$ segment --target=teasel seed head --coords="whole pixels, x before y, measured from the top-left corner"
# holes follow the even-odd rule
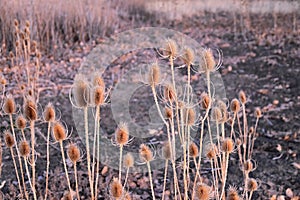
[[[240,104],[239,100],[235,98],[235,99],[232,100],[230,106],[232,112],[237,113],[240,109]]]
[[[73,144],[70,144],[68,147],[67,153],[70,160],[75,164],[80,158],[80,150],[77,145]]]
[[[240,200],[240,197],[237,191],[236,187],[233,186],[229,186],[228,191],[227,198],[225,199],[230,200]]]
[[[220,122],[222,119],[222,112],[220,108],[218,107],[213,107],[212,110],[212,119],[218,122]]]
[[[232,139],[227,137],[228,138],[225,138],[222,144],[222,148],[221,146],[223,152],[225,152],[229,154],[230,153],[234,150],[234,143]]]
[[[30,147],[27,141],[24,140],[20,142],[19,145],[19,149],[21,156],[26,157],[28,157],[30,153]]]
[[[244,91],[241,90],[239,93],[239,98],[242,104],[245,104],[247,101],[246,95]]]
[[[26,128],[26,124],[27,122],[25,118],[24,119],[23,115],[19,115],[16,120],[16,127],[21,130],[24,130]]]
[[[15,145],[15,141],[13,136],[9,131],[5,131],[4,134],[5,140],[5,144],[6,142],[7,147],[11,148]]]
[[[168,39],[166,43],[165,52],[164,54],[170,58],[174,58],[173,59],[177,57],[178,51],[178,49],[177,45],[175,41],[171,39]]]
[[[103,105],[104,103],[105,96],[105,92],[104,88],[100,86],[95,86],[97,87],[94,87],[92,96],[93,98],[93,102],[96,106]]]
[[[127,144],[129,139],[129,133],[127,125],[125,123],[121,123],[117,129],[115,135],[115,139],[118,145],[122,146]]]
[[[160,68],[157,63],[153,63],[150,67],[149,72],[149,82],[150,86],[154,87],[159,84],[161,77],[161,73]]]
[[[146,162],[151,162],[149,161],[153,160],[153,156],[152,152],[148,146],[144,144],[142,144],[140,145],[140,149],[139,151],[141,159]]]
[[[5,100],[3,106],[3,111],[7,114],[14,114],[16,111],[16,106],[14,98],[13,99],[12,95],[8,95]]]
[[[176,95],[173,85],[169,83],[170,84],[167,84],[164,88],[164,96],[167,101],[172,102],[176,100]]]
[[[44,120],[47,122],[54,122],[55,120],[56,115],[55,110],[52,104],[50,103],[49,102],[45,109],[44,114],[43,112]]]
[[[193,64],[195,58],[194,51],[190,48],[188,47],[184,49],[184,53],[182,57],[182,59],[186,66],[187,64],[187,66]]]
[[[75,101],[75,105],[82,108],[85,107],[87,107],[89,102],[89,86],[87,81],[83,75],[81,74],[80,74],[75,77],[73,88],[73,92]]]
[[[210,144],[208,148],[207,147],[206,157],[211,160],[212,159],[216,158],[217,154],[218,154],[218,150],[215,144]]]
[[[114,178],[110,186],[110,192],[113,197],[118,199],[119,197],[120,199],[123,193],[123,188],[120,182],[117,178]]]
[[[171,160],[171,147],[169,142],[167,141],[165,142],[164,143],[162,149],[162,157],[166,160]]]
[[[103,79],[99,74],[95,74],[92,81],[93,81],[93,85],[96,86],[102,87],[104,91],[105,89],[105,83]]]
[[[255,117],[257,118],[261,118],[262,117],[262,113],[260,109],[261,108],[256,108],[255,111]]]
[[[54,138],[56,141],[60,142],[65,140],[67,136],[66,133],[65,127],[59,122],[55,122],[53,125],[52,129]]]
[[[211,49],[205,49],[203,53],[204,55],[204,61],[205,67],[205,71],[210,71],[208,72],[214,71],[216,63],[212,52]]]
[[[124,165],[126,168],[130,168],[134,166],[134,158],[131,153],[127,153],[124,157],[123,161]]]
[[[221,121],[222,123],[227,121],[228,119],[228,113],[226,104],[222,101],[218,101],[218,107],[220,108],[222,115]]]
[[[30,121],[34,121],[37,120],[38,116],[36,103],[34,102],[33,98],[29,97],[26,100],[25,104],[24,105],[24,114],[26,118]]]
[[[168,107],[166,107],[165,110],[165,115],[167,119],[172,119],[173,113],[172,109]]]
[[[190,155],[188,156],[193,157],[197,157],[199,153],[199,151],[197,146],[193,141],[189,146],[189,153]]]
[[[196,188],[196,192],[195,193],[199,200],[209,200],[211,197],[211,189],[208,185],[204,183],[199,183],[201,184],[198,184]]]
[[[256,191],[258,189],[258,185],[257,181],[253,178],[249,178],[251,179],[248,179],[247,186],[247,190],[250,191]]]
[[[194,125],[196,118],[196,113],[194,109],[192,108],[187,108],[187,112],[186,110],[187,114],[187,125],[190,126]]]
[[[201,107],[206,110],[209,108],[210,103],[210,99],[208,94],[207,93],[203,93],[201,96]]]
[[[251,160],[247,160],[246,162],[245,160],[244,166],[244,170],[247,172],[251,172],[253,169],[253,164]]]

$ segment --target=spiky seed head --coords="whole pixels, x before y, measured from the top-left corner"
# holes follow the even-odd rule
[[[96,106],[103,105],[104,103],[105,96],[104,98],[105,91],[104,88],[100,86],[95,86],[97,87],[94,87],[92,96],[93,98],[93,102]]]
[[[192,64],[194,61],[195,57],[194,52],[191,48],[188,47],[184,49],[184,53],[182,57],[182,59],[185,64],[186,66],[187,64],[187,66]]]
[[[237,188],[233,186],[229,186],[228,191],[227,198],[225,199],[230,200],[240,200],[240,197],[237,191]]]
[[[251,179],[248,179],[247,188],[248,191],[256,191],[258,189],[258,185],[257,181],[253,178],[249,178]]]
[[[253,164],[251,160],[247,160],[246,162],[245,160],[244,166],[244,170],[247,172],[251,172],[253,169]]]
[[[172,102],[176,100],[176,94],[174,88],[172,84],[167,84],[164,88],[164,96],[167,101]]]
[[[167,141],[165,142],[164,143],[162,149],[162,157],[167,160],[170,160],[171,158],[171,147],[169,142]]]
[[[262,113],[260,109],[261,108],[256,108],[255,111],[255,117],[257,118],[261,118],[262,117]]]
[[[103,79],[99,74],[95,74],[92,81],[93,81],[93,85],[95,86],[99,86],[103,88],[104,90],[105,88],[105,83]]]
[[[118,199],[119,197],[120,199],[123,193],[123,189],[122,186],[120,182],[117,178],[114,178],[110,186],[110,192],[113,197]]]
[[[199,151],[197,146],[193,141],[189,146],[189,151],[190,157],[197,157],[199,153]]]
[[[89,98],[89,86],[87,81],[84,75],[80,74],[75,77],[73,88],[73,92],[75,101],[75,105],[82,108],[88,106]]]
[[[211,189],[208,185],[204,183],[199,183],[201,184],[198,184],[196,188],[196,192],[195,193],[199,200],[209,200],[211,196]]]
[[[67,151],[68,156],[71,161],[75,164],[80,158],[80,150],[77,145],[73,144],[70,144]]]
[[[125,167],[128,168],[135,166],[134,165],[134,158],[131,153],[127,153],[124,157],[124,158],[123,162]]]
[[[7,147],[11,148],[15,145],[15,141],[13,136],[9,131],[5,131],[4,133],[5,137],[5,142],[7,146]]]
[[[222,119],[222,112],[220,108],[218,107],[214,107],[212,110],[212,119],[216,121],[216,122],[220,122]]]
[[[187,111],[187,125],[190,126],[194,125],[196,118],[196,113],[194,109],[192,108],[188,108]]]
[[[45,121],[48,122],[53,122],[55,119],[56,115],[55,110],[52,104],[50,103],[49,102],[45,109],[43,114],[44,118]]]
[[[208,72],[214,71],[216,63],[212,52],[211,49],[205,49],[203,53],[204,57],[205,72],[206,71],[210,71]]]
[[[144,144],[142,144],[140,145],[140,149],[139,151],[141,159],[146,162],[150,162],[153,158],[152,152],[148,146]]]
[[[167,107],[165,109],[165,114],[166,118],[171,119],[173,115],[173,112],[171,108]]]
[[[220,108],[222,115],[221,121],[222,123],[227,121],[228,119],[228,113],[226,104],[222,101],[218,101],[218,107]]]
[[[56,141],[60,142],[65,140],[67,136],[66,133],[66,131],[63,125],[59,122],[55,122],[53,125],[52,130],[54,138]]]
[[[234,143],[232,139],[227,137],[228,138],[225,138],[222,144],[222,151],[228,153],[228,154],[232,152],[234,148]]]
[[[166,43],[165,51],[164,55],[168,57],[173,59],[177,57],[178,52],[178,48],[176,42],[174,40],[170,39],[168,39]]]
[[[26,157],[28,157],[30,153],[30,147],[27,141],[24,140],[20,142],[19,145],[19,149],[21,156]]]
[[[209,108],[210,103],[210,99],[208,94],[207,93],[203,93],[201,96],[201,107],[206,110]]]
[[[115,139],[118,145],[122,146],[127,144],[127,143],[129,139],[129,133],[127,125],[125,123],[121,123],[117,129],[115,135]]]
[[[218,152],[217,148],[215,144],[211,144],[213,145],[209,145],[208,149],[207,147],[206,157],[211,160],[212,159],[216,158],[217,152]]]
[[[232,100],[230,106],[231,111],[235,113],[237,113],[240,109],[240,104],[239,100],[235,98],[235,99]]]
[[[12,114],[16,112],[16,105],[13,97],[11,96],[13,95],[8,95],[5,100],[3,106],[3,111],[7,114]]]
[[[239,93],[239,98],[242,104],[245,104],[247,101],[246,95],[244,91],[241,90]]]
[[[160,68],[157,63],[153,63],[150,67],[149,72],[149,84],[153,87],[154,87],[159,84],[161,77],[161,73]]]
[[[34,121],[37,120],[38,116],[36,103],[34,102],[33,98],[28,97],[24,105],[24,114],[26,118],[30,121]]]
[[[25,118],[24,119],[23,115],[19,115],[16,120],[16,127],[21,130],[24,130],[26,128],[26,124],[27,122]]]

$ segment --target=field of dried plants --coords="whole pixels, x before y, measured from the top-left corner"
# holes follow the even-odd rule
[[[122,1],[89,0],[81,1],[11,1],[5,0],[0,2],[0,89],[1,94],[0,149],[0,199],[185,199],[233,199],[280,199],[293,200],[300,199],[300,97],[299,93],[300,55],[300,4],[296,1],[291,1],[231,0],[226,3],[215,0],[209,2],[190,0],[141,2],[136,0]],[[142,27],[166,28],[180,32],[199,43],[198,47],[182,44],[181,38],[170,38],[166,36],[153,34],[150,38],[161,38],[161,43],[155,48],[136,49],[118,57],[106,66],[105,72],[92,68],[91,75],[82,74],[82,66],[90,58],[94,48],[108,44],[121,32]],[[122,99],[124,78],[140,84],[128,99],[128,104],[115,107],[117,99]],[[100,50],[99,57],[116,49],[124,48],[116,45]],[[137,70],[133,77],[126,77],[132,69]],[[128,112],[130,120],[123,115]],[[138,38],[129,38],[134,42]]]

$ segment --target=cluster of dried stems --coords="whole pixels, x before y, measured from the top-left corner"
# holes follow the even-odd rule
[[[161,80],[161,68],[157,62],[150,65],[147,80],[147,84],[152,93],[158,114],[165,126],[167,140],[162,143],[162,155],[165,160],[165,166],[162,195],[156,193],[152,176],[151,163],[155,158],[155,153],[146,143],[140,146],[139,153],[141,161],[147,165],[152,199],[159,197],[164,199],[167,186],[168,168],[170,164],[172,173],[168,176],[173,183],[168,185],[173,199],[223,199],[251,199],[254,191],[258,189],[258,182],[249,175],[257,166],[252,158],[254,143],[257,136],[256,132],[259,118],[263,115],[259,109],[255,110],[256,124],[252,127],[248,125],[246,109],[247,98],[244,92],[240,91],[238,99],[233,99],[229,105],[214,96],[211,80],[211,76],[221,65],[215,61],[213,53],[209,48],[197,52],[198,60],[193,49],[187,47],[180,51],[175,41],[168,39],[164,47],[157,53],[161,58],[166,60],[171,77],[170,81],[166,83]],[[35,167],[38,158],[35,154],[35,147],[36,121],[42,121],[47,124],[47,128],[46,183],[43,199],[47,199],[49,196],[50,140],[51,131],[54,141],[59,144],[69,192],[64,197],[72,200],[75,194],[71,186],[65,154],[64,142],[69,139],[65,125],[57,119],[54,106],[50,103],[44,108],[43,114],[39,116],[38,105],[38,87],[39,61],[41,56],[36,43],[31,43],[30,38],[29,22],[27,22],[24,31],[19,30],[19,23],[15,21],[16,38],[15,45],[15,54],[11,54],[11,62],[25,70],[28,79],[20,86],[23,96],[23,108],[21,112],[12,95],[5,95],[5,87],[7,83],[4,77],[0,77],[3,101],[2,106],[3,113],[9,116],[10,127],[4,134],[4,140],[10,151],[14,166],[21,198],[30,199],[38,199],[36,188],[36,174]],[[85,135],[87,168],[91,199],[97,199],[99,188],[100,148],[100,115],[101,107],[105,105],[107,94],[104,81],[100,75],[96,74],[90,81],[82,75],[77,75],[69,95],[72,105],[83,111],[83,116]],[[134,157],[129,153],[123,156],[123,149],[130,141],[130,134],[126,123],[120,123],[115,132],[115,142],[120,149],[119,168],[119,178],[114,178],[110,186],[110,196],[116,199],[131,199],[130,193],[124,188],[129,188],[127,183],[129,171],[134,165]],[[241,194],[235,187],[227,185],[227,179],[230,157],[233,153],[237,153],[244,180],[244,189]],[[199,104],[202,110],[198,112],[195,108],[194,95],[191,85],[191,73],[201,73],[205,78],[207,87],[200,97]],[[80,161],[80,151],[76,144],[70,143],[67,147],[67,153],[74,167],[76,198],[80,198],[76,164]],[[175,74],[176,63],[187,70],[187,77],[183,94],[179,92]],[[211,169],[210,184],[203,178],[202,167],[205,159],[210,162]],[[199,131],[197,137],[192,137],[191,129],[199,125]],[[89,108],[94,110],[94,122],[89,121],[88,112]],[[158,89],[163,87],[163,98],[159,98]],[[89,129],[89,123],[94,123],[93,135]],[[26,187],[25,174],[29,180],[30,190]],[[123,179],[122,172],[122,167],[126,168],[126,174]],[[30,129],[30,138],[24,133]],[[90,149],[90,139],[92,135],[93,139]],[[216,130],[212,130],[212,126],[216,126]],[[164,110],[160,109],[163,104]],[[177,166],[181,166],[179,171]],[[180,146],[176,146],[178,142]]]

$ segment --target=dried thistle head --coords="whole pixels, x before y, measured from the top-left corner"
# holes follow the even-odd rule
[[[105,91],[105,83],[103,79],[99,74],[95,74],[92,81],[94,86],[98,86],[103,88]]]
[[[239,93],[239,98],[242,104],[245,104],[247,101],[246,95],[244,91],[241,90]]]
[[[122,197],[123,192],[123,188],[120,182],[117,178],[114,178],[110,186],[110,193],[114,198],[118,198],[117,199]]]
[[[142,144],[140,145],[140,149],[139,151],[141,159],[146,162],[151,162],[149,161],[153,160],[153,156],[152,152],[148,146],[144,144]]]
[[[194,125],[196,118],[196,113],[194,109],[192,108],[187,108],[186,115],[187,113],[187,125],[190,126]]]
[[[207,147],[206,152],[206,157],[211,160],[212,159],[216,158],[217,154],[218,154],[218,150],[216,145],[215,144],[211,144]]]
[[[24,115],[29,121],[33,121],[37,120],[38,116],[37,110],[37,106],[34,100],[33,99],[33,98],[28,97],[25,102],[23,109]]]
[[[228,118],[228,113],[226,104],[222,101],[218,101],[218,107],[220,108],[222,115],[220,122],[225,123],[223,122],[227,122]]]
[[[30,147],[27,141],[24,140],[20,142],[19,145],[19,149],[21,156],[26,157],[28,157],[30,153]]]
[[[52,104],[50,103],[49,102],[45,109],[43,114],[44,118],[45,121],[48,122],[53,122],[55,119],[56,115],[55,110]]]
[[[168,39],[166,42],[165,46],[165,50],[164,55],[172,59],[176,58],[178,54],[178,49],[177,45],[175,41],[171,39]]]
[[[52,130],[54,138],[56,141],[60,142],[65,140],[67,136],[65,128],[60,122],[55,122],[53,125]]]
[[[255,110],[255,114],[254,112],[256,118],[261,118],[262,117],[262,113],[260,109],[261,108],[256,108]]]
[[[169,83],[165,85],[164,90],[164,97],[167,101],[172,102],[176,100],[176,94],[174,88],[172,84]]]
[[[189,66],[194,63],[194,61],[195,57],[194,52],[191,48],[188,47],[184,49],[184,53],[183,54],[182,59],[185,64],[185,65]]]
[[[162,157],[166,160],[171,160],[171,147],[169,142],[167,141],[165,142],[164,143],[162,149]]]
[[[14,98],[13,99],[12,95],[8,95],[4,101],[3,107],[3,111],[7,114],[14,114],[16,111],[16,106]]]
[[[222,146],[221,147],[223,152],[228,153],[228,154],[232,152],[234,149],[234,143],[232,139],[228,137],[227,138],[226,137],[222,143]]]
[[[80,158],[80,150],[77,145],[73,144],[70,144],[68,147],[67,153],[70,160],[75,164]]]
[[[148,80],[151,87],[154,87],[159,84],[161,77],[161,73],[160,68],[157,63],[153,63],[150,67],[148,76],[149,76]]]
[[[206,110],[209,108],[210,104],[210,98],[208,94],[207,93],[203,93],[202,95],[201,93],[201,107]]]
[[[24,119],[23,115],[19,115],[16,120],[16,127],[21,130],[24,130],[26,128],[26,124],[27,122],[25,118]]]
[[[13,136],[7,129],[4,133],[5,142],[7,146],[7,147],[11,148],[15,145],[15,141]]]
[[[167,119],[172,119],[173,115],[173,112],[171,108],[167,107],[165,107],[165,115]]]
[[[92,98],[93,104],[97,106],[102,105],[104,104],[105,96],[105,90],[104,88],[100,86],[97,86],[93,88]]]
[[[124,157],[123,162],[125,167],[128,168],[135,166],[134,165],[134,158],[131,153],[127,153]]]
[[[247,186],[247,190],[250,191],[256,191],[258,189],[258,185],[257,181],[253,178],[249,178],[251,179],[248,179]]]
[[[229,186],[228,191],[227,198],[225,199],[230,200],[240,200],[240,197],[237,191],[237,188],[233,186]]]
[[[220,122],[222,119],[222,112],[220,108],[218,107],[213,107],[212,110],[212,119],[216,121],[216,122]]]
[[[197,146],[193,141],[189,146],[189,156],[193,157],[197,157],[199,153],[199,151]]]
[[[240,104],[239,100],[235,98],[235,99],[232,100],[230,106],[231,111],[235,113],[237,113],[240,109]]]
[[[244,170],[247,172],[251,172],[253,169],[253,164],[251,160],[247,160],[246,162],[245,160],[244,166]]]
[[[215,70],[216,63],[212,52],[211,49],[205,49],[203,53],[204,59],[204,69],[206,72],[210,72]]]
[[[211,197],[211,189],[208,185],[204,183],[201,183],[197,185],[195,193],[199,200],[209,200]]]
[[[117,129],[115,135],[115,141],[116,141],[118,145],[122,146],[127,144],[129,139],[129,133],[127,125],[125,123],[121,123]]]
[[[73,86],[73,92],[75,101],[75,105],[82,108],[85,107],[87,107],[89,102],[89,86],[87,81],[84,75],[80,74],[75,77],[75,78]]]

